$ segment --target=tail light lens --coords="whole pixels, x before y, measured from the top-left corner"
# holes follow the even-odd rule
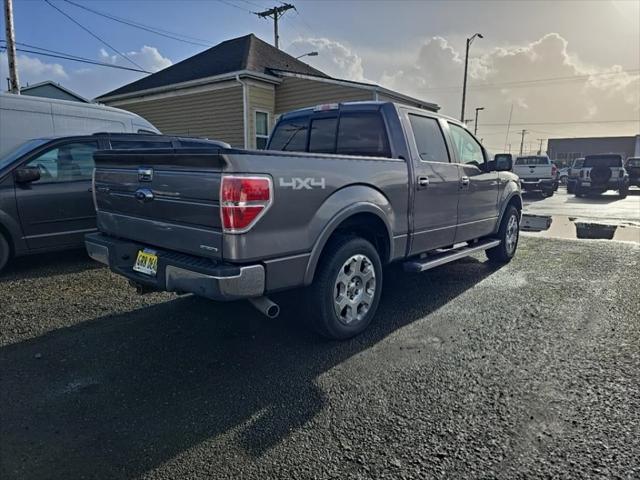
[[[555,177],[557,173],[557,166],[554,164],[552,164],[551,167],[551,171],[552,177]]]
[[[227,233],[244,233],[250,229],[268,209],[272,201],[272,185],[270,177],[233,175],[226,175],[222,177],[220,199],[220,210],[222,229]]]

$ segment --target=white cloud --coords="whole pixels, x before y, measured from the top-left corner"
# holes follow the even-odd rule
[[[157,48],[145,45],[141,50],[137,51],[126,52],[125,55],[144,69],[148,71],[155,72],[172,65],[171,60],[161,55]],[[100,48],[100,57],[101,61],[121,66],[136,68],[135,65],[120,56],[116,54],[110,55],[104,48]]]
[[[320,54],[315,57],[307,57],[300,59],[303,61],[308,61],[311,65],[329,75],[334,77],[357,81],[365,81],[362,59],[347,46],[339,42],[324,38],[297,38],[286,50],[295,57],[312,51],[316,51]]]
[[[20,80],[23,85],[27,83],[36,83],[46,79],[58,81],[67,79],[68,75],[63,66],[58,63],[46,63],[37,58],[21,54],[17,54],[17,64]],[[6,52],[0,52],[0,74],[3,79],[9,76],[8,69],[8,61]]]

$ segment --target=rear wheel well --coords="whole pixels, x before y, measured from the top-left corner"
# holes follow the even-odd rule
[[[0,235],[4,237],[5,241],[6,240],[9,247],[9,254],[11,258],[15,253],[15,249],[13,244],[13,240],[8,230],[4,225],[0,223]]]
[[[378,253],[382,264],[387,263],[390,257],[390,248],[391,248],[388,231],[386,225],[382,219],[376,215],[371,213],[358,213],[344,220],[333,232],[323,248],[320,258],[325,254],[327,247],[338,237],[350,236],[364,238],[372,244]]]

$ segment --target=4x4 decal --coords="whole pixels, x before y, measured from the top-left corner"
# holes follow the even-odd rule
[[[325,178],[316,179],[311,177],[307,178],[292,177],[290,180],[281,177],[279,180],[279,186],[283,188],[291,188],[294,190],[300,190],[305,189],[310,190],[314,188],[318,188],[325,189],[326,187]]]

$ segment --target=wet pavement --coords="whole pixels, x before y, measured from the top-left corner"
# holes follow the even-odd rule
[[[551,198],[544,199],[539,196],[529,194],[524,196],[524,208],[521,228],[525,235],[539,236],[549,238],[603,240],[610,240],[640,243],[640,190],[636,189],[630,190],[628,197],[621,200],[614,191],[603,195],[585,198],[580,198],[567,194],[565,189],[561,187]]]

